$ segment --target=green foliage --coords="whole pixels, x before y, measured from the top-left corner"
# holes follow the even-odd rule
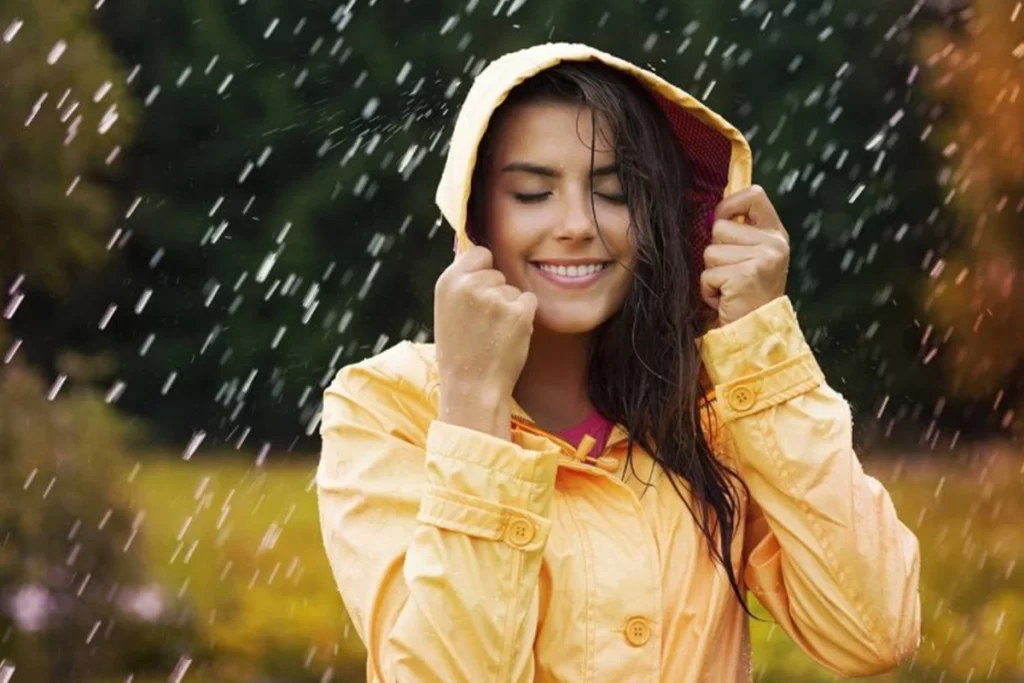
[[[167,668],[175,646],[188,647],[187,611],[173,614],[163,592],[148,582],[139,549],[143,542],[145,517],[134,514],[127,495],[131,475],[125,450],[127,435],[121,419],[98,396],[66,390],[54,400],[48,400],[49,390],[30,370],[15,361],[0,373],[0,584],[0,660],[16,667],[17,679],[45,682],[79,680],[111,670]]]
[[[91,20],[93,2],[86,0],[6,0],[0,13],[0,22],[6,31],[19,20],[22,26],[9,42],[0,40],[0,90],[4,94],[0,113],[0,227],[0,281],[6,288],[17,275],[24,274],[28,288],[65,293],[84,270],[102,264],[107,254],[106,245],[117,227],[116,200],[111,191],[112,176],[120,164],[107,158],[131,139],[138,108],[103,37],[94,30]]]

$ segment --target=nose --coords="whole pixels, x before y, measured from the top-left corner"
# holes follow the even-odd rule
[[[562,241],[588,241],[596,237],[596,221],[594,213],[594,208],[591,201],[592,195],[588,192],[575,193],[567,198],[562,217],[556,231],[556,238]]]

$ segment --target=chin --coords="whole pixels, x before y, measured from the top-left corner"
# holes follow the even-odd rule
[[[577,335],[591,333],[607,320],[607,316],[595,315],[591,312],[579,311],[567,311],[545,310],[542,303],[538,308],[535,325],[543,328],[551,333],[567,335]]]

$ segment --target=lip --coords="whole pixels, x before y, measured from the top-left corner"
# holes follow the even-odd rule
[[[604,263],[605,267],[591,275],[584,277],[574,277],[562,276],[540,269],[540,262],[533,262],[529,265],[544,279],[562,288],[569,289],[585,289],[599,280],[610,270],[611,264],[605,261],[590,261],[543,261],[544,265],[585,265],[599,263]]]

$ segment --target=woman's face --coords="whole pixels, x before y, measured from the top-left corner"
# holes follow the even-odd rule
[[[635,256],[629,237],[630,215],[618,177],[614,147],[606,121],[594,119],[590,109],[567,103],[540,102],[519,105],[508,113],[496,135],[485,190],[485,234],[495,259],[495,268],[502,272],[511,286],[534,293],[539,301],[535,324],[557,333],[578,334],[593,331],[620,309],[629,289]]]

